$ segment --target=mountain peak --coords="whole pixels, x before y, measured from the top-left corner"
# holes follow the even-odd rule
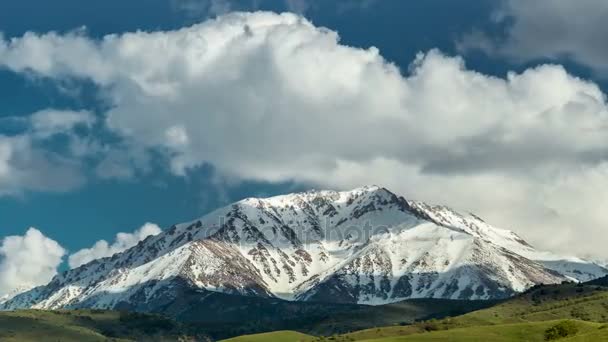
[[[109,258],[99,259],[56,277],[48,285],[15,297],[0,305],[4,309],[83,307],[115,308],[127,303],[148,309],[177,296],[175,282],[199,292],[210,291],[251,296],[274,297],[291,300],[378,304],[388,303],[410,298],[488,299],[505,297],[539,283],[556,283],[572,278],[583,280],[608,274],[606,269],[577,259],[577,262],[538,251],[512,232],[494,227],[473,215],[463,215],[446,207],[405,200],[384,188],[376,186],[367,186],[347,191],[315,190],[266,198],[248,198],[212,212],[195,221],[176,225],[158,235],[148,238],[132,248]]]

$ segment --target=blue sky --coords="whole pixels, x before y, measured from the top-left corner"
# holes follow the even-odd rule
[[[0,137],[28,137],[27,156],[14,170],[28,170],[28,180],[0,180],[0,236],[23,235],[28,227],[35,227],[71,253],[103,239],[111,242],[117,232],[130,232],[150,221],[162,227],[201,216],[215,208],[246,197],[272,195],[321,187],[341,189],[372,183],[387,186],[398,193],[475,212],[506,228],[511,228],[543,247],[580,254],[588,242],[579,238],[570,252],[563,245],[574,236],[603,234],[606,217],[593,191],[604,186],[606,152],[601,143],[606,113],[604,96],[608,72],[601,61],[607,55],[590,33],[608,30],[599,15],[607,10],[602,1],[584,0],[577,6],[560,2],[541,1],[534,5],[517,0],[439,1],[205,0],[168,0],[84,2],[63,0],[48,2],[28,0],[0,3],[0,30],[8,53],[4,58],[0,44]],[[371,99],[361,103],[362,113],[344,103],[306,103],[317,101],[317,69],[297,77],[297,66],[286,80],[301,82],[297,97],[286,99],[297,113],[317,110],[309,122],[305,114],[272,113],[284,103],[260,96],[239,108],[239,96],[260,95],[265,84],[283,87],[271,74],[285,65],[269,66],[267,50],[250,56],[258,65],[239,59],[237,44],[224,57],[234,61],[236,77],[245,81],[235,85],[220,77],[222,87],[196,79],[178,80],[184,72],[178,64],[173,71],[135,85],[124,80],[148,76],[119,68],[138,68],[116,56],[116,70],[93,59],[110,58],[113,46],[96,45],[111,34],[126,45],[134,42],[120,35],[129,32],[157,32],[177,40],[171,32],[235,11],[293,11],[308,20],[311,26],[300,26],[289,18],[281,19],[326,50],[336,54],[306,56],[330,61],[335,68],[321,75],[341,83],[339,70],[372,70],[357,79],[359,96]],[[96,123],[79,122],[59,132],[54,125],[52,134],[35,131],[31,114],[49,109],[90,114]],[[207,112],[244,112],[253,105],[262,108],[261,117],[277,115],[274,122],[296,122],[296,134],[282,133],[281,125],[265,126],[253,118],[250,125],[222,121],[231,115],[212,115]],[[408,118],[403,127],[419,126],[422,135],[379,122],[398,112]],[[367,125],[351,129],[357,136],[340,136],[343,121],[333,109]],[[69,60],[72,39],[86,45],[91,61]],[[413,97],[405,108],[399,107],[399,95],[380,99],[378,94],[392,95],[392,86]],[[37,49],[16,46],[29,35],[39,37]],[[49,54],[35,55],[49,46],[51,30],[60,41]],[[563,13],[590,15],[588,23],[571,21]],[[537,122],[518,112],[548,115],[552,121]],[[442,116],[444,99],[460,114]],[[156,129],[167,134],[167,142],[146,135]],[[171,52],[159,50],[139,56],[147,60]],[[386,105],[379,121],[366,114]],[[103,177],[99,165],[106,158],[112,162]],[[555,240],[546,241],[547,229],[558,229]],[[321,26],[339,35],[339,42],[334,42]],[[244,27],[263,19],[246,16]],[[198,135],[218,135],[215,139],[199,141]],[[174,82],[179,83],[182,94],[171,93]],[[217,24],[209,24],[199,32],[212,32]],[[484,97],[496,102],[496,111],[484,101]],[[567,204],[575,197],[580,211]],[[226,130],[204,130],[216,124]],[[574,132],[567,130],[580,124],[583,130]],[[85,68],[97,63],[102,66],[92,71]],[[264,131],[255,136],[249,127]],[[590,248],[597,256],[601,247]],[[272,46],[280,51],[281,41]],[[303,141],[310,147],[300,150]]]

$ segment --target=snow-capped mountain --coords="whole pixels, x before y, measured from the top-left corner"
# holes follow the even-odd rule
[[[0,305],[5,302],[11,299],[20,294],[30,290],[32,289],[32,286],[20,286],[7,293],[3,295],[0,295]]]
[[[447,208],[404,199],[383,188],[373,186],[344,192],[314,191],[262,199],[254,198],[242,200],[191,222],[176,225],[158,235],[149,237],[132,248],[109,258],[99,259],[56,276],[49,284],[24,293],[0,305],[3,309],[34,308],[54,309],[67,307],[132,308],[144,311],[154,311],[177,299],[186,288],[203,296],[210,291],[250,296],[279,298],[289,300],[376,304],[390,303],[410,298],[490,299],[506,297],[539,283],[556,283],[571,279],[584,280],[608,274],[608,270],[581,259],[559,257],[536,250],[513,232],[495,228],[472,214],[464,215]]]

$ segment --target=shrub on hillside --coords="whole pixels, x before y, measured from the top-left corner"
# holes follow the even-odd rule
[[[572,308],[571,313],[571,315],[575,318],[582,320],[590,321],[591,319],[591,315],[583,308],[579,306]]]
[[[563,321],[549,328],[545,332],[545,340],[555,340],[557,339],[575,335],[579,331],[575,323],[571,321]]]
[[[427,321],[417,323],[418,326],[423,330],[428,332],[440,330],[440,327],[437,320],[436,319],[432,319]]]

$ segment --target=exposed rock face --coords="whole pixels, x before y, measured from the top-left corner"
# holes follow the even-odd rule
[[[606,269],[580,259],[561,259],[550,254],[538,252],[514,233],[492,227],[474,215],[462,215],[448,208],[410,201],[379,187],[366,187],[346,192],[314,191],[262,199],[247,199],[213,212],[194,222],[176,225],[156,236],[149,237],[131,249],[108,258],[97,260],[57,276],[48,284],[15,297],[0,306],[5,309],[30,307],[52,309],[67,307],[121,308],[132,307],[149,312],[175,298],[177,292],[170,289],[186,286],[194,289],[261,297],[275,297],[289,300],[376,304],[390,303],[410,298],[490,299],[506,297],[539,283],[555,283],[574,278],[583,280],[608,274]]]

